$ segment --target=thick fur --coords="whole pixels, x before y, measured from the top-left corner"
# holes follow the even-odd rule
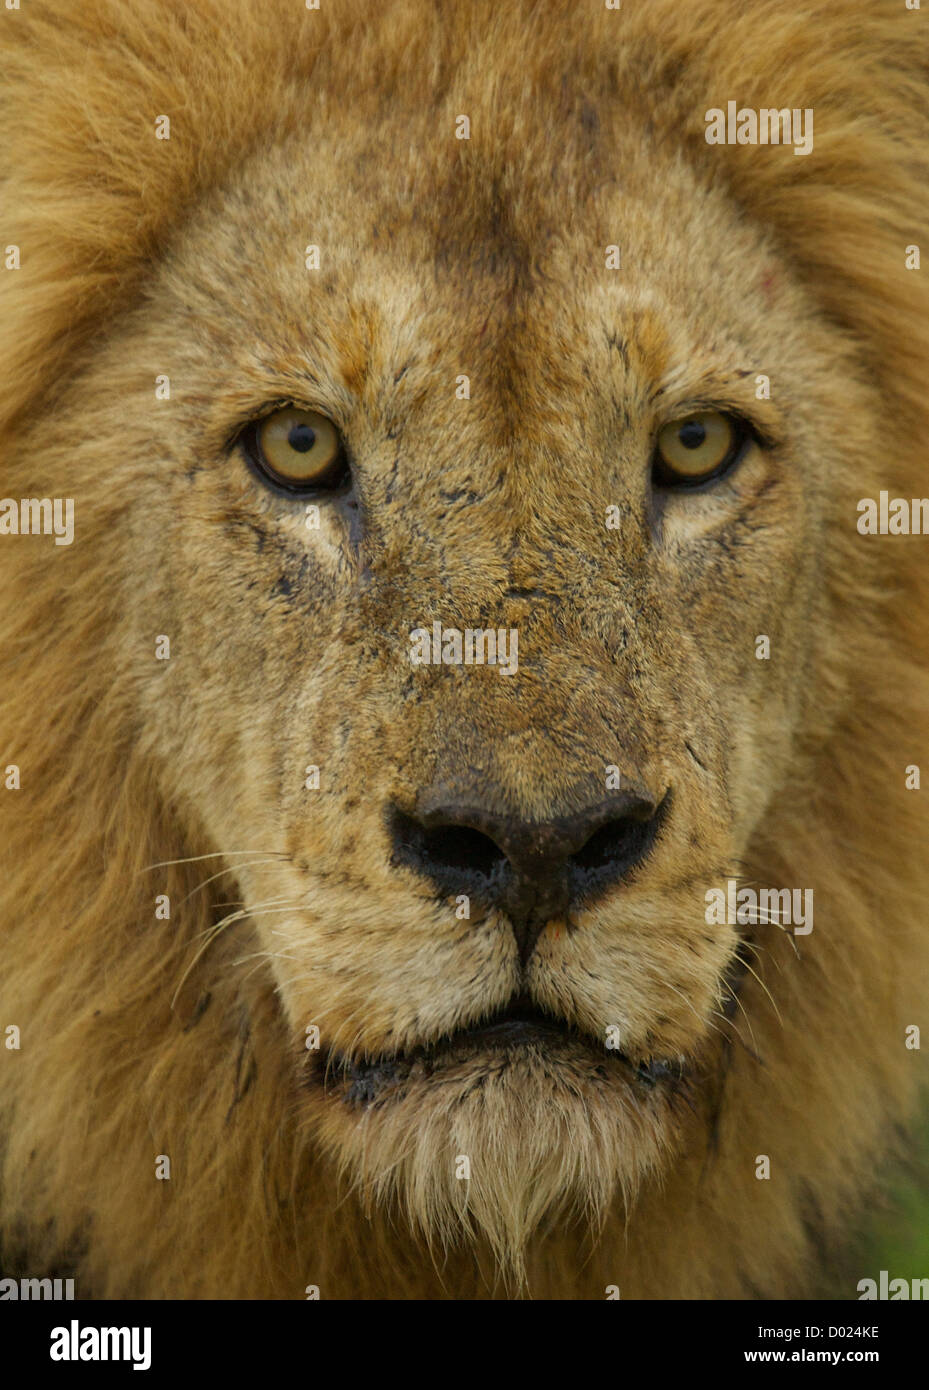
[[[3,1266],[35,1274],[68,1265],[83,1296],[336,1297],[604,1297],[777,1297],[816,1293],[918,1105],[926,1054],[905,1048],[905,1027],[926,1022],[929,793],[905,790],[905,767],[927,760],[927,539],[857,535],[856,499],[927,491],[929,270],[906,271],[905,247],[928,249],[928,16],[896,4],[627,1],[617,13],[595,5],[324,2],[319,12],[269,0],[33,0],[0,20],[0,244],[21,246],[22,269],[0,272],[0,421],[4,496],[75,498],[76,541],[2,536],[3,764],[21,767],[21,790],[3,790],[0,1027],[19,1026],[22,1049],[0,1051]],[[482,909],[469,921],[392,858],[385,814],[439,789],[539,821],[574,811],[600,789],[608,763],[671,801],[658,843],[632,879],[540,941],[523,979],[506,921]],[[502,1006],[518,989],[598,1035],[615,1022],[632,1058],[683,1058],[684,1073],[643,1092],[612,1062],[596,1074],[574,1046],[458,1060],[358,1101],[321,1075],[328,1047],[357,1059],[415,1047]],[[250,476],[233,436],[273,401],[324,409],[344,429],[360,481],[355,518],[324,505],[320,531]],[[746,412],[766,435],[728,483],[650,512],[647,460],[658,424],[700,400]],[[430,622],[519,628],[520,672],[409,667],[408,631]],[[815,930],[794,940],[777,924],[707,927],[705,889],[731,877],[815,891]],[[705,144],[704,111],[727,103],[815,109],[815,151]],[[733,1017],[724,1008],[738,958],[748,963]],[[771,401],[755,400],[755,374],[771,376]],[[155,401],[157,374],[171,376],[171,401]],[[155,895],[170,896],[171,921],[155,919]],[[324,1050],[306,1050],[306,1026],[319,1026]]]

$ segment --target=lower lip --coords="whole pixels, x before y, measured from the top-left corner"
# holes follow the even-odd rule
[[[516,1046],[532,1042],[563,1041],[567,1036],[564,1031],[559,1029],[554,1025],[550,1027],[540,1023],[518,1020],[509,1020],[468,1031],[452,1041],[452,1045],[465,1045],[471,1044],[478,1046],[484,1043],[505,1046]]]
[[[605,1080],[613,1069],[635,1079],[637,1069],[623,1053],[605,1051],[591,1039],[542,1022],[515,1019],[503,1021],[451,1036],[436,1046],[422,1048],[401,1056],[351,1064],[340,1058],[332,1071],[327,1057],[315,1075],[328,1091],[333,1084],[336,1093],[342,1092],[341,1098],[355,1104],[371,1102],[409,1080],[416,1072],[425,1080],[438,1071],[494,1053],[543,1052],[555,1060],[560,1050],[578,1062],[582,1053],[589,1068]]]

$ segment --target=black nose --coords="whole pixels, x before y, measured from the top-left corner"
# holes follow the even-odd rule
[[[435,805],[427,796],[414,817],[395,809],[391,818],[395,845],[394,862],[407,864],[429,878],[444,894],[473,896],[503,910],[510,918],[523,964],[528,959],[546,922],[565,917],[572,905],[587,902],[618,881],[647,855],[657,834],[667,798],[660,805],[644,793],[627,789],[577,814],[547,822],[530,822],[493,814],[453,800]]]

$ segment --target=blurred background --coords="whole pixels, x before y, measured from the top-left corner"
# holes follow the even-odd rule
[[[901,1173],[888,1185],[865,1218],[861,1243],[849,1264],[850,1288],[847,1297],[858,1299],[857,1280],[864,1278],[878,1279],[881,1270],[886,1270],[890,1278],[929,1279],[929,1113],[916,1133],[916,1142],[911,1156]]]

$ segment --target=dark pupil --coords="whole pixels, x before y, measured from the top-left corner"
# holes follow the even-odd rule
[[[686,449],[696,449],[704,443],[706,438],[706,429],[699,421],[689,421],[682,425],[679,431],[679,441]]]
[[[293,426],[288,433],[288,443],[291,448],[300,453],[308,452],[313,446],[316,438],[314,430],[309,425],[301,423]]]

